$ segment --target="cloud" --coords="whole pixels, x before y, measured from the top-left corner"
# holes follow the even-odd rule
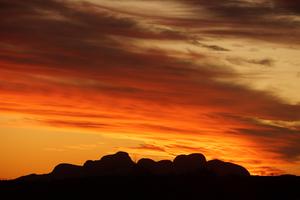
[[[128,13],[113,11],[94,4],[85,2],[29,0],[25,2],[13,0],[1,0],[0,5],[0,65],[0,90],[1,94],[0,107],[1,112],[10,112],[33,116],[37,123],[50,126],[85,129],[101,132],[124,134],[138,134],[140,140],[150,135],[154,138],[161,137],[172,141],[182,137],[192,138],[205,137],[221,138],[217,147],[223,147],[223,137],[244,138],[255,141],[257,149],[277,154],[281,160],[298,161],[299,132],[292,127],[265,126],[260,120],[291,122],[300,121],[300,105],[286,102],[270,92],[255,90],[248,86],[235,82],[241,75],[230,66],[223,63],[220,55],[213,57],[210,53],[236,53],[232,48],[218,43],[217,37],[251,38],[276,43],[287,43],[294,44],[299,42],[299,31],[292,31],[297,23],[276,18],[273,11],[280,10],[264,3],[250,3],[238,1],[179,1],[189,6],[191,12],[198,15],[189,15],[179,20],[160,16],[154,18]],[[175,145],[143,145],[137,148],[148,150],[180,149],[186,151],[198,150],[198,147],[191,147]],[[236,62],[267,66],[272,66],[275,61],[271,58],[255,59],[242,58],[233,61]],[[197,56],[192,54],[185,45],[195,48],[203,47],[197,50]],[[207,16],[200,12],[202,8],[210,12]],[[280,15],[287,16],[286,11],[280,11]],[[285,5],[284,10],[292,9]],[[243,143],[245,148],[252,148]],[[200,41],[195,43],[191,45],[191,41]],[[213,151],[211,146],[207,151]]]
[[[221,2],[217,0],[214,0],[209,2],[202,0],[194,0],[187,2],[195,6],[203,7],[208,10],[212,12],[214,14],[221,17],[225,17],[237,19],[237,20],[246,19],[250,17],[259,16],[268,14],[271,10],[271,7],[266,3],[252,2],[236,0],[223,1]]]
[[[260,174],[262,176],[276,176],[281,175],[287,173],[284,171],[273,167],[265,166],[260,166],[262,167],[257,167],[256,171],[255,172],[256,174]]]
[[[300,6],[299,1],[295,0],[273,0],[275,7],[279,10],[290,12],[292,14],[299,14],[300,12]]]
[[[274,62],[274,60],[270,59],[251,59],[253,60],[248,60],[248,62],[253,64],[266,66],[269,67],[273,66]]]
[[[141,144],[140,146],[136,147],[132,147],[131,149],[146,150],[154,151],[165,152],[165,149],[159,146],[154,145],[150,144]]]
[[[233,64],[240,65],[245,65],[245,63],[248,64],[261,65],[263,66],[270,67],[274,66],[275,60],[269,58],[259,59],[243,59],[238,57],[234,58],[230,57],[226,59]]]
[[[257,145],[259,143],[259,148],[263,151],[271,152],[275,154],[278,160],[283,160],[289,162],[296,162],[300,161],[300,150],[299,148],[300,142],[299,138],[300,134],[299,129],[290,127],[282,126],[282,127],[269,124],[270,123],[263,123],[258,120],[258,121],[253,120],[249,120],[248,123],[253,124],[253,128],[249,129],[241,128],[236,129],[234,132],[241,133],[246,135],[250,135]]]
[[[299,3],[296,1],[285,1],[281,0],[267,1],[246,1],[238,0],[220,1],[216,0],[208,2],[203,0],[197,0],[185,1],[177,0],[190,6],[191,12],[195,13],[198,17],[172,22],[168,22],[177,26],[190,27],[199,27],[198,32],[208,36],[218,38],[219,36],[223,37],[228,37],[238,39],[238,38],[245,39],[252,39],[274,43],[284,43],[296,45],[299,45],[299,23],[296,19],[299,13],[298,11]],[[203,25],[206,29],[202,29]]]
[[[191,43],[197,46],[203,47],[214,51],[230,51],[230,50],[217,45],[209,45],[202,43],[198,41],[194,41]]]

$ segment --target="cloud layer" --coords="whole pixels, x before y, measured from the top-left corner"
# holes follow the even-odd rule
[[[132,150],[155,156],[169,156],[183,152],[193,152],[200,149],[209,156],[217,157],[225,151],[228,159],[243,164],[255,173],[272,173],[279,169],[289,172],[288,167],[299,164],[300,152],[300,105],[287,101],[294,96],[289,96],[284,99],[272,91],[255,89],[251,83],[239,81],[250,74],[243,67],[256,67],[254,73],[259,73],[261,67],[273,68],[277,62],[276,58],[263,55],[259,58],[251,58],[252,54],[246,52],[241,55],[236,49],[238,45],[244,48],[248,41],[253,41],[261,51],[269,45],[276,48],[299,47],[299,3],[295,1],[260,1],[250,3],[246,1],[205,1],[199,0],[167,2],[177,8],[171,16],[158,15],[152,16],[127,7],[117,6],[120,1],[115,1],[113,6],[104,1],[81,1],[29,0],[25,2],[13,0],[0,0],[0,90],[1,94],[0,109],[3,114],[10,113],[21,114],[28,117],[38,125],[59,127],[71,129],[86,129],[102,133],[146,141]],[[128,5],[133,4],[144,10],[143,4],[133,1],[127,1]],[[229,45],[223,41],[230,41],[235,45]],[[161,4],[153,0],[153,4]],[[242,159],[240,153],[246,155]]]

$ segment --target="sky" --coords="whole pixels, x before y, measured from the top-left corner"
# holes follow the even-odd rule
[[[128,151],[134,161],[146,156],[155,160],[174,158],[177,154],[202,153],[209,159],[220,159],[245,166],[253,175],[300,174],[300,4],[300,0],[166,0],[162,1],[156,0],[0,0],[0,179],[8,179],[31,173],[48,173],[59,163],[83,164],[88,159],[95,160],[106,154],[122,151]]]

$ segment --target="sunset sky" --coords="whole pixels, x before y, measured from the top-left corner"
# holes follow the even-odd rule
[[[294,0],[19,0],[0,0],[0,179],[8,179],[31,173],[46,173],[59,163],[83,164],[85,160],[94,159],[120,150],[129,152],[134,161],[144,156],[154,159],[173,159],[175,155],[196,152],[202,153],[209,159],[217,158],[243,165],[253,174],[261,175],[294,174],[300,175],[300,0]]]

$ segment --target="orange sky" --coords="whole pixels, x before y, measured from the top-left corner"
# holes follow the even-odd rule
[[[254,174],[266,175],[290,173],[300,175],[300,74],[300,59],[299,55],[300,39],[300,6],[296,1],[276,0],[228,1],[182,0],[150,1],[127,0],[29,0],[25,1],[11,0],[0,0],[0,178],[5,179],[32,173],[43,173],[51,171],[56,164],[63,162],[80,164],[89,159],[97,159],[102,155],[121,150],[129,152],[134,160],[144,157],[156,159],[171,159],[178,154],[196,152],[204,153],[208,159],[216,158],[237,163],[246,167]]]

